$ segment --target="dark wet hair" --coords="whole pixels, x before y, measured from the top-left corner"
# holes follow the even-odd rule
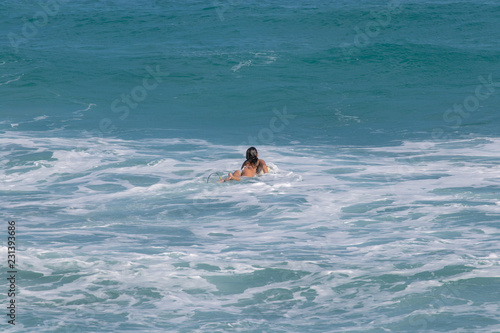
[[[251,147],[247,149],[246,154],[246,161],[242,164],[241,168],[243,168],[246,164],[250,163],[255,167],[257,168],[259,163],[258,164],[259,160],[257,156],[257,150],[255,147]]]

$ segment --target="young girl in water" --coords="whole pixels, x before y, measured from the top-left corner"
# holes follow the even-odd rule
[[[246,152],[246,161],[241,165],[241,170],[237,170],[233,173],[229,173],[226,179],[220,180],[223,182],[231,180],[235,180],[239,181],[243,177],[255,177],[253,176],[269,172],[268,168],[264,160],[258,158],[258,153],[256,147],[249,147]]]

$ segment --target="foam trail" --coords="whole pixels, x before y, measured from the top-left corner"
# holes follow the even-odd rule
[[[10,83],[15,82],[21,79],[24,74],[22,74],[20,75],[14,79],[6,81],[7,82],[0,83],[0,87],[2,85],[6,85]]]

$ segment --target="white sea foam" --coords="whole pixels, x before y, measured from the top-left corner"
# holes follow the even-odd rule
[[[234,72],[238,71],[241,67],[247,66],[251,66],[252,62],[251,60],[246,60],[248,61],[241,62],[238,64],[232,67],[231,70]]]
[[[22,75],[18,75],[16,78],[10,79],[4,82],[0,83],[0,87],[2,85],[6,85],[10,83],[15,82],[21,79],[24,74],[20,74]]]
[[[28,133],[0,134],[2,168],[0,174],[3,193],[13,193],[0,206],[9,215],[19,215],[27,245],[22,251],[21,270],[43,276],[43,288],[37,288],[37,278],[27,278],[30,285],[23,288],[23,300],[34,299],[54,307],[64,307],[68,312],[85,311],[98,324],[98,314],[128,312],[126,320],[148,326],[144,310],[157,317],[168,312],[168,321],[188,330],[193,319],[205,313],[225,313],[240,319],[227,323],[240,328],[259,323],[272,330],[271,318],[278,318],[276,324],[300,315],[347,323],[350,319],[345,313],[361,318],[358,324],[366,329],[407,322],[406,315],[435,316],[450,311],[466,312],[465,307],[449,300],[447,294],[466,302],[469,297],[462,284],[487,279],[492,283],[499,273],[497,219],[499,215],[497,174],[499,138],[487,138],[444,143],[408,142],[396,147],[313,147],[298,145],[288,147],[260,146],[258,154],[273,166],[273,173],[239,182],[207,183],[206,178],[212,171],[227,172],[238,168],[242,162],[227,158],[228,154],[243,154],[231,147],[217,146],[201,140],[153,139],[146,141],[36,137]],[[438,311],[433,314],[416,304],[421,297],[428,299]],[[496,309],[482,302],[474,308],[477,312],[486,310],[491,314]],[[221,327],[213,321],[201,319],[208,328]],[[374,315],[379,311],[398,312],[386,317]]]
[[[46,115],[41,115],[43,116],[36,117],[32,120],[37,121],[48,119],[47,118],[49,117]]]

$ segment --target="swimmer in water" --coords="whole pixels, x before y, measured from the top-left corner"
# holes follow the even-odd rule
[[[239,181],[243,177],[253,177],[256,175],[260,175],[264,173],[268,173],[269,170],[264,160],[258,158],[258,153],[256,147],[249,147],[246,152],[246,161],[241,165],[241,170],[237,170],[233,173],[229,173],[227,178],[220,181],[223,182],[231,180],[235,180]]]

